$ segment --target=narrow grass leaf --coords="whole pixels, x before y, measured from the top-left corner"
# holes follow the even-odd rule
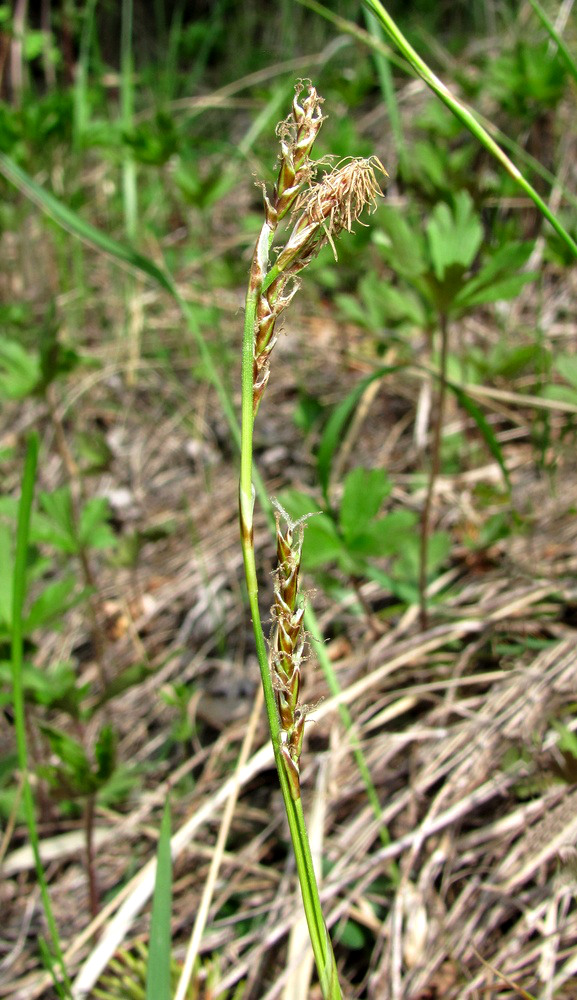
[[[146,1000],[171,1000],[171,916],[172,894],[172,874],[170,820],[170,807],[167,801],[162,820],[157,855],[157,867],[151,919],[149,957],[146,986]]]
[[[0,172],[54,221],[67,231],[87,244],[154,280],[170,294],[174,294],[173,285],[163,270],[153,263],[150,259],[135,251],[132,247],[115,240],[83,219],[61,201],[36,182],[9,157],[2,153],[0,157]]]
[[[577,257],[577,244],[545,202],[503,150],[476,118],[473,112],[456,98],[449,89],[429,67],[407,40],[383,5],[377,0],[363,0],[364,4],[373,12],[385,30],[414,70],[437,96],[492,155],[530,198],[558,234],[574,256]]]
[[[403,368],[402,364],[382,367],[360,382],[333,411],[327,423],[322,436],[317,455],[317,469],[324,496],[327,498],[333,457],[342,440],[342,435],[356,408],[359,404],[368,386],[374,381]]]
[[[511,484],[503,453],[496,436],[490,426],[482,411],[466,392],[460,387],[447,380],[447,387],[454,395],[462,407],[474,420],[491,454],[497,462],[503,474],[508,489],[511,490]]]
[[[538,0],[528,0],[552,39],[558,47],[559,53],[565,64],[568,71],[577,83],[577,62],[573,56]]]

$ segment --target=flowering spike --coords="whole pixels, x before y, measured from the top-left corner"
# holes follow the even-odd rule
[[[303,519],[294,524],[278,502],[273,501],[276,511],[277,566],[274,577],[274,601],[273,611],[274,625],[270,648],[270,662],[280,721],[282,742],[281,751],[293,797],[300,795],[298,766],[303,740],[306,711],[299,703],[301,676],[301,668],[305,659],[306,637],[303,630],[304,606],[299,603],[299,575],[303,537]],[[283,520],[287,523],[284,531],[281,524]]]

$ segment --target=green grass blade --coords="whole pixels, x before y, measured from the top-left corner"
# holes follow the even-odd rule
[[[577,83],[577,63],[560,35],[542,7],[538,0],[528,0],[550,36],[558,48],[559,53],[565,64],[568,71]]]
[[[390,63],[406,71],[411,71],[405,60],[401,59],[391,47],[387,45],[380,39],[375,37],[368,31],[358,26],[352,21],[338,15],[328,8],[315,0],[296,0],[303,6],[322,16],[331,23],[339,30],[351,35],[355,39],[366,44],[386,57]]]
[[[511,490],[511,484],[503,453],[498,440],[481,409],[461,387],[447,380],[446,384],[448,389],[452,392],[461,406],[473,419],[486,444],[489,451],[500,467],[508,489]]]
[[[364,3],[378,19],[386,32],[396,45],[414,70],[437,96],[491,154],[530,198],[570,250],[577,258],[577,244],[537,192],[503,150],[479,122],[471,111],[453,95],[449,89],[429,67],[410,44],[379,0],[363,0]]]
[[[94,24],[95,9],[98,0],[88,0],[82,14],[82,26],[80,36],[79,54],[75,74],[73,94],[73,145],[77,151],[80,147],[88,126],[90,112],[88,94],[88,82],[90,53]]]
[[[167,801],[164,811],[160,831],[157,854],[157,866],[151,918],[149,954],[146,985],[146,1000],[171,1000],[171,917],[172,895],[172,874],[170,814],[170,805]]]
[[[12,642],[11,646],[13,691],[13,707],[19,769],[23,780],[23,804],[30,843],[35,862],[36,874],[55,959],[55,963],[49,962],[45,946],[44,952],[51,974],[56,977],[55,965],[59,966],[63,981],[54,983],[58,995],[70,996],[70,982],[67,975],[58,932],[52,909],[40,853],[39,838],[36,824],[34,800],[28,774],[28,756],[26,732],[23,675],[23,616],[27,587],[27,568],[30,525],[35,487],[39,445],[39,436],[35,432],[28,440],[18,514],[13,582],[12,617]]]
[[[388,111],[390,124],[396,150],[400,165],[404,166],[406,159],[406,149],[400,112],[399,110],[389,58],[383,51],[382,36],[382,30],[374,15],[365,10],[365,17],[369,33],[374,41],[381,44],[373,48],[374,59],[383,99]]]
[[[75,212],[38,184],[9,157],[0,153],[0,172],[54,221],[68,232],[90,246],[151,279],[171,295],[180,308],[206,367],[209,378],[217,393],[236,444],[240,447],[240,431],[234,405],[217,369],[209,346],[203,334],[193,309],[180,293],[171,275],[161,267],[129,246],[110,237],[99,229],[86,222]]]
[[[0,172],[54,221],[72,235],[123,264],[142,273],[156,282],[172,295],[174,290],[173,284],[163,270],[146,257],[136,251],[131,247],[116,240],[84,220],[75,212],[35,181],[7,155],[0,153]]]
[[[132,47],[133,31],[133,0],[122,0],[121,35],[121,60],[120,91],[121,121],[124,132],[128,135],[133,127],[134,89],[133,76],[134,72]],[[130,148],[125,147],[122,165],[122,185],[124,218],[126,234],[130,241],[134,241],[137,233],[138,211],[136,176],[136,164]]]

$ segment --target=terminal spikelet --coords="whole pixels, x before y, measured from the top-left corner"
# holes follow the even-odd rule
[[[300,99],[305,83],[301,82],[297,86],[290,116],[276,127],[281,146],[279,174],[270,199],[264,188],[265,220],[251,268],[251,285],[257,301],[255,318],[253,380],[253,411],[255,416],[268,381],[270,355],[276,342],[275,325],[282,312],[286,309],[298,287],[295,277],[328,242],[336,255],[335,240],[343,230],[350,231],[365,207],[373,212],[382,193],[375,172],[387,174],[377,157],[348,159],[326,173],[320,181],[313,180],[319,161],[313,162],[310,158],[312,147],[324,119],[321,110],[322,100],[311,83],[307,82],[307,97]],[[284,246],[279,247],[276,263],[269,265],[269,253],[279,222],[289,215],[293,221],[293,228]]]

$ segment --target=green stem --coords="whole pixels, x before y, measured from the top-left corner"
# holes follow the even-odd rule
[[[253,402],[253,370],[256,309],[261,286],[255,279],[255,268],[253,268],[246,303],[242,358],[241,448],[239,504],[241,539],[250,610],[273,750],[291,836],[308,928],[324,1000],[338,1000],[342,998],[332,946],[324,920],[300,796],[290,783],[281,753],[281,728],[269,664],[268,652],[260,615],[254,541],[254,524],[253,517],[255,493],[252,480],[253,437],[254,425]],[[262,238],[267,238],[264,228]]]
[[[415,71],[438,97],[505,169],[508,173],[529,197],[575,256],[577,257],[577,244],[536,191],[502,149],[476,119],[472,112],[456,98],[442,81],[438,78],[410,44],[379,0],[362,0],[365,4],[376,16],[389,36],[394,42]]]

